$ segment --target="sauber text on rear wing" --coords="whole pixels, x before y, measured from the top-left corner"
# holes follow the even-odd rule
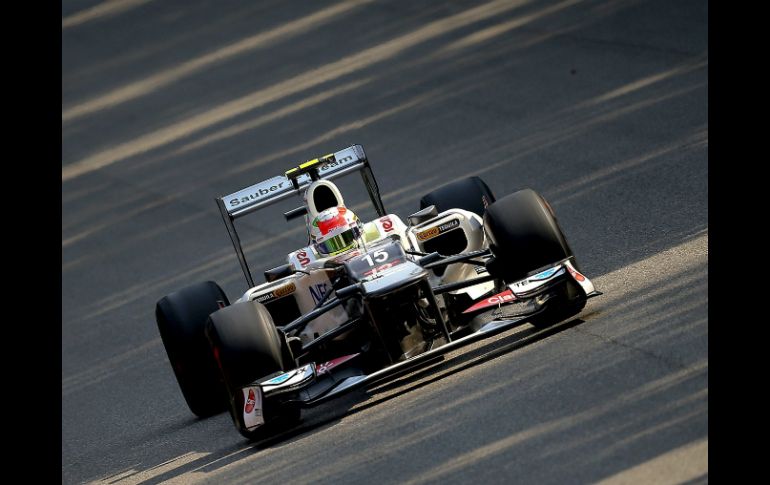
[[[234,223],[236,219],[295,195],[301,197],[304,189],[314,180],[325,179],[334,179],[355,171],[359,171],[375,209],[380,216],[386,215],[377,184],[362,145],[353,145],[349,147],[328,155],[311,160],[289,170],[283,175],[279,175],[255,184],[228,195],[216,198],[216,200],[249,286],[253,288],[255,284],[246,260]]]

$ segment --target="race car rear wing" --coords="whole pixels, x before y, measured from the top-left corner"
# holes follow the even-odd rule
[[[276,176],[249,186],[238,191],[215,199],[221,213],[249,287],[256,286],[245,257],[234,223],[236,219],[295,195],[301,197],[304,189],[314,180],[339,178],[355,171],[360,172],[370,198],[379,217],[386,214],[376,181],[370,167],[369,162],[361,145],[353,145],[342,150],[303,163],[289,170],[283,175]],[[304,213],[299,208],[286,214],[287,218]]]

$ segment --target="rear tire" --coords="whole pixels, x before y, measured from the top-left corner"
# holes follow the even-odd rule
[[[573,256],[565,237],[545,199],[532,189],[524,189],[504,197],[488,207],[484,219],[484,226],[494,258],[487,267],[491,274],[508,282],[522,279],[535,271]]]
[[[245,437],[252,439],[260,439],[298,421],[300,417],[299,407],[287,406],[275,406],[270,403],[264,403],[263,413],[266,423],[252,431],[247,430],[243,421],[241,389],[257,380],[275,373],[293,369],[294,365],[286,351],[287,346],[264,305],[253,301],[238,302],[213,314],[209,317],[206,327],[206,334],[214,354],[217,358],[222,378],[228,390],[230,412],[237,429]]]
[[[495,198],[492,192],[484,181],[480,177],[473,176],[453,182],[431,192],[420,199],[420,210],[431,205],[435,206],[439,213],[451,209],[457,208],[467,210],[483,216],[487,206],[495,202]]]
[[[157,302],[155,311],[158,328],[168,357],[183,395],[192,413],[202,418],[217,414],[227,409],[227,393],[218,368],[205,334],[205,327],[208,316],[220,309],[220,304],[229,305],[228,297],[213,280],[189,286],[166,296]]]

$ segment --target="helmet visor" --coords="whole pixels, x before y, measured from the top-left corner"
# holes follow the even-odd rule
[[[360,234],[360,230],[356,227],[332,237],[320,243],[316,243],[316,247],[320,254],[334,255],[352,248],[355,246],[356,241]]]

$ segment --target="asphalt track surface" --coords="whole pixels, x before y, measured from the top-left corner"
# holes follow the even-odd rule
[[[211,481],[215,483],[504,482],[533,483],[698,483],[708,481],[708,7],[706,1],[549,1],[365,2],[89,0],[62,3],[62,482],[150,483]],[[416,210],[421,195],[440,185],[468,175],[481,175],[499,196],[529,186],[548,197],[583,268],[605,295],[591,301],[580,317],[539,333],[528,324],[455,353],[433,368],[306,412],[300,428],[265,444],[243,441],[226,414],[200,421],[188,412],[167,360],[153,316],[155,302],[164,295],[194,281],[215,279],[234,300],[246,287],[213,198],[282,172],[291,165],[355,143],[362,143],[371,159],[388,211],[404,216]],[[302,229],[273,213],[244,220],[243,235],[251,263],[260,268],[280,263],[286,251],[304,244]],[[348,205],[371,217],[364,192],[354,177],[342,183]]]

